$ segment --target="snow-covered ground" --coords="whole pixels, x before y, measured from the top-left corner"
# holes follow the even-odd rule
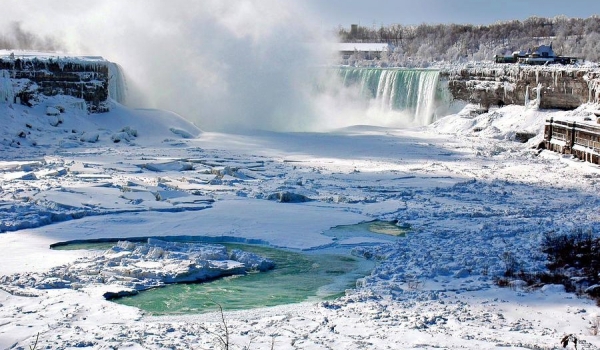
[[[544,233],[599,228],[600,168],[553,152],[536,150],[546,117],[586,118],[599,106],[584,106],[575,112],[541,111],[533,107],[509,106],[478,115],[467,109],[420,129],[398,129],[358,126],[325,133],[288,133],[254,132],[235,134],[204,132],[172,113],[155,110],[132,110],[116,105],[109,113],[88,115],[68,99],[47,98],[33,108],[0,103],[0,231],[0,276],[5,276],[0,291],[0,348],[29,349],[39,336],[37,349],[182,349],[219,348],[218,336],[224,336],[220,313],[183,316],[148,316],[137,309],[105,301],[100,290],[81,278],[73,288],[33,289],[36,276],[53,277],[70,266],[98,261],[97,252],[49,250],[50,244],[74,240],[159,236],[195,236],[223,238],[240,242],[256,242],[295,249],[316,249],[345,244],[380,260],[374,271],[338,300],[225,313],[232,348],[269,349],[345,349],[488,348],[546,349],[561,348],[560,340],[569,333],[579,339],[578,349],[600,348],[600,339],[593,328],[600,323],[599,309],[593,301],[565,293],[563,287],[550,285],[531,291],[516,283],[512,289],[495,287],[493,277],[502,275],[506,267],[502,257],[510,253],[524,271],[545,270],[545,257],[539,246]],[[395,221],[413,230],[392,244],[364,245],[362,240],[338,241],[321,233],[331,228],[376,219]],[[539,133],[526,144],[512,142],[515,132],[522,131]],[[47,115],[48,107],[65,107],[62,115]],[[52,279],[43,287],[66,286]],[[131,262],[156,267],[157,261]]]

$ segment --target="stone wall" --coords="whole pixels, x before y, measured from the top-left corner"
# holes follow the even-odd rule
[[[29,58],[0,57],[0,69],[9,72],[10,78],[17,83],[13,84],[14,90],[15,102],[30,106],[36,103],[36,96],[40,94],[48,96],[63,95],[69,95],[85,100],[89,113],[104,112],[108,110],[109,84],[109,62],[101,60],[90,60],[74,58],[53,58],[39,59],[35,57]]]
[[[574,109],[581,105],[589,102],[596,103],[600,102],[600,70],[596,69],[565,66],[527,66],[515,64],[497,64],[485,66],[468,66],[443,70],[441,74],[443,79],[447,79],[450,92],[454,99],[479,104],[486,109],[492,106],[511,104],[517,104],[524,105],[527,97],[532,100],[537,98],[539,86],[540,107],[547,109]]]

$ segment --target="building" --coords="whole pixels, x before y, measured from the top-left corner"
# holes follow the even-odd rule
[[[338,51],[341,55],[343,59],[347,59],[356,54],[362,58],[367,60],[380,59],[384,52],[392,52],[393,48],[390,44],[384,43],[338,43]]]
[[[541,45],[533,48],[527,51],[522,50],[513,52],[511,56],[501,56],[499,55],[495,56],[495,63],[521,63],[535,65],[542,65],[555,63],[564,64],[573,64],[577,62],[577,58],[573,57],[559,56],[555,54],[551,43],[550,45]]]

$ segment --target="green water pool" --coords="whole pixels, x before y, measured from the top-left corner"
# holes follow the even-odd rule
[[[114,301],[121,304],[137,307],[154,315],[199,313],[215,311],[216,307],[215,303],[219,303],[226,310],[239,310],[296,303],[311,300],[322,300],[343,295],[345,289],[354,287],[357,279],[369,274],[374,266],[373,262],[349,256],[333,254],[301,253],[259,246],[232,244],[224,244],[230,249],[240,249],[257,253],[275,261],[276,268],[270,271],[223,278],[206,283],[194,284],[174,284],[143,292],[135,296],[122,298]]]
[[[270,271],[223,278],[208,282],[193,284],[173,284],[160,288],[144,291],[134,296],[113,300],[120,304],[134,306],[154,315],[203,313],[216,310],[216,302],[226,310],[239,310],[329,299],[343,295],[346,289],[355,287],[356,280],[370,274],[375,266],[374,262],[351,256],[348,249],[301,252],[256,245],[229,243],[217,243],[224,245],[229,249],[239,249],[256,253],[269,258],[275,262],[276,268]],[[410,228],[399,227],[393,222],[374,221],[351,225],[339,226],[325,232],[324,235],[332,237],[337,241],[362,237],[367,241],[376,237],[380,241],[393,241],[409,232]],[[111,248],[115,243],[105,242],[87,243],[83,242],[59,246],[54,249],[84,249],[103,250]]]
[[[357,279],[368,275],[375,266],[374,262],[352,256],[347,253],[299,252],[254,245],[223,243],[229,249],[239,249],[256,253],[271,259],[276,263],[275,269],[265,272],[250,273],[245,275],[227,277],[204,283],[190,284],[171,284],[164,287],[140,292],[138,295],[112,300],[117,303],[137,307],[153,315],[184,314],[191,314],[215,311],[217,302],[226,310],[240,310],[310,301],[326,300],[343,295],[346,289],[354,287]],[[114,243],[78,243],[61,246],[54,249],[75,249],[104,250],[112,247]]]

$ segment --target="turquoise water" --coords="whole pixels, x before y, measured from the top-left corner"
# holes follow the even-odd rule
[[[385,240],[394,241],[399,237],[403,237],[410,231],[410,227],[401,227],[392,222],[380,221],[372,221],[358,224],[348,225],[343,225],[331,228],[330,230],[324,232],[323,234],[330,237],[333,237],[337,240],[360,237],[381,239]]]
[[[241,249],[254,252],[276,261],[276,269],[267,272],[253,273],[241,276],[232,276],[201,284],[174,284],[159,288],[142,292],[135,296],[122,298],[114,301],[121,304],[137,307],[154,315],[175,314],[188,314],[215,311],[216,307],[215,303],[219,303],[226,310],[238,310],[295,303],[311,300],[322,300],[342,296],[346,288],[354,288],[356,280],[370,273],[374,266],[373,262],[345,255],[314,253],[307,254],[259,246],[232,244],[223,244],[230,249]]]
[[[54,247],[51,249],[60,250],[99,250],[104,251],[109,249],[116,245],[116,242],[104,242],[100,243],[94,242],[89,242],[87,243],[71,243]]]
[[[259,272],[227,277],[204,283],[194,284],[171,284],[161,288],[144,291],[135,296],[121,298],[112,301],[125,305],[134,306],[154,315],[177,314],[191,314],[215,311],[217,302],[226,310],[239,310],[288,304],[314,300],[324,300],[341,296],[346,289],[355,287],[356,280],[369,274],[375,266],[374,262],[351,256],[346,252],[338,254],[319,252],[298,252],[255,245],[224,243],[228,249],[239,249],[256,253],[271,259],[276,263],[275,269],[265,272]],[[96,243],[76,243],[55,247],[54,249],[68,249],[107,250],[116,243]]]
[[[270,271],[222,278],[209,282],[197,284],[173,284],[142,292],[135,296],[121,298],[114,301],[120,304],[135,306],[153,315],[178,314],[191,314],[215,311],[217,302],[226,310],[240,310],[288,304],[314,300],[325,300],[341,296],[347,288],[355,288],[356,280],[369,274],[375,266],[374,262],[351,256],[346,249],[341,253],[329,253],[325,251],[301,252],[272,248],[266,246],[228,243],[218,243],[224,245],[229,249],[239,249],[253,252],[271,259],[276,263],[275,269]],[[394,241],[406,234],[411,228],[398,227],[394,222],[375,221],[358,224],[339,226],[324,232],[325,236],[333,237],[337,241],[363,237],[367,243],[370,239]],[[75,249],[106,250],[113,246],[115,242],[87,243],[66,244],[53,249]]]

